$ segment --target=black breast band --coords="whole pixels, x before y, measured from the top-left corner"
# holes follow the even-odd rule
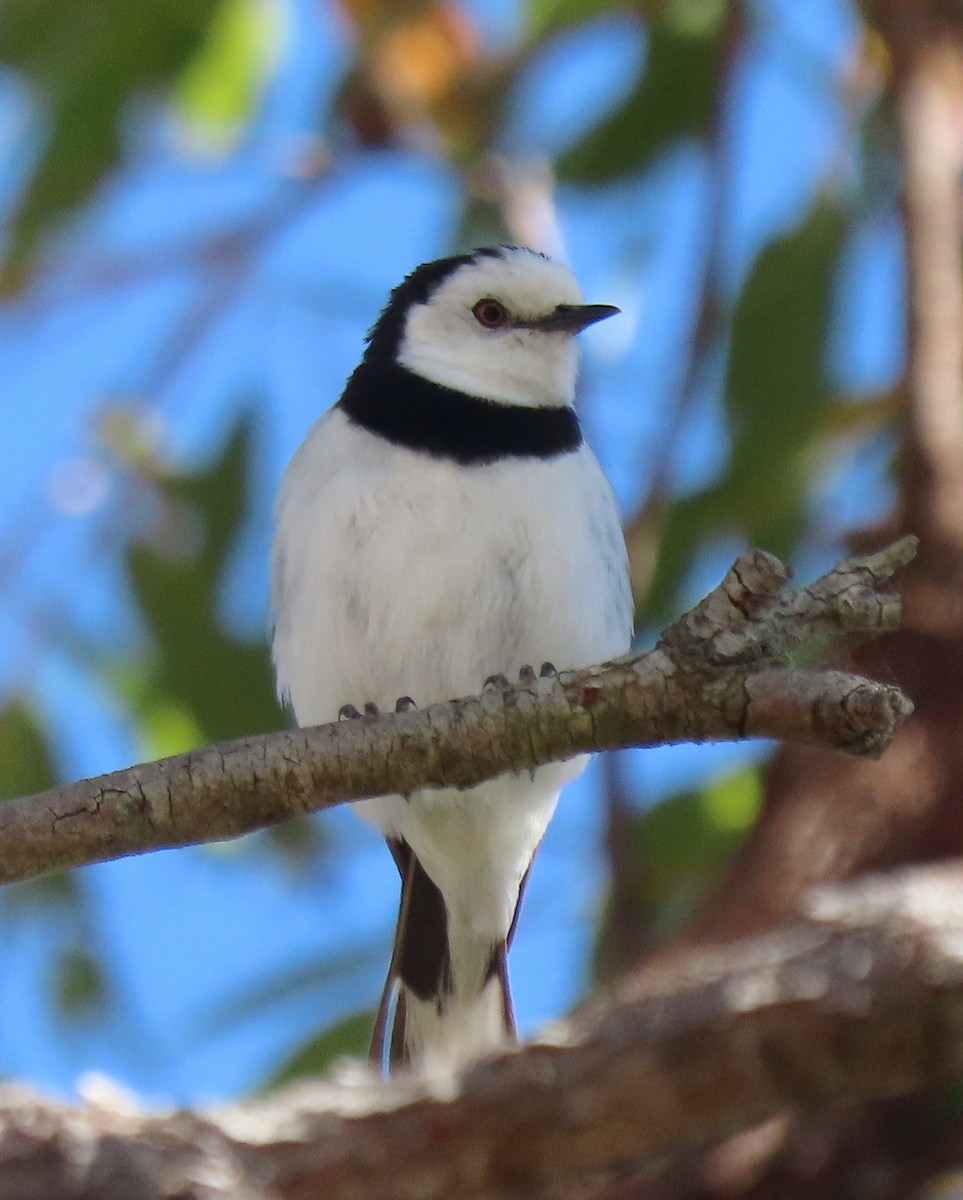
[[[533,408],[494,402],[436,384],[396,364],[386,365],[363,362],[350,378],[338,404],[352,422],[391,442],[435,457],[453,460],[463,465],[478,465],[506,458],[531,458],[548,459],[577,450],[583,440],[575,411],[569,406]]]

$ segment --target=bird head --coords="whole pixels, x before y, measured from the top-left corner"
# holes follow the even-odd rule
[[[509,405],[547,407],[572,404],[578,360],[574,335],[589,325],[619,312],[614,306],[585,304],[575,278],[566,266],[524,247],[498,246],[421,265],[396,288],[370,334],[366,359],[390,360],[424,378],[461,392]]]

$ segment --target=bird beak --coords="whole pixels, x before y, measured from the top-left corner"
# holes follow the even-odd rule
[[[600,304],[588,304],[586,305],[560,305],[551,313],[545,316],[514,322],[518,327],[549,332],[577,333],[590,325],[618,314],[622,311],[615,306]]]

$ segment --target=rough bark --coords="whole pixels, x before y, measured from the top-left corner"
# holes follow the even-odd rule
[[[717,589],[666,630],[655,649],[584,670],[539,675],[524,672],[517,686],[495,680],[480,695],[409,711],[250,738],[213,746],[9,802],[0,806],[0,883],[136,852],[235,836],[276,821],[350,800],[428,787],[467,787],[507,771],[527,771],[545,762],[593,751],[674,741],[699,741],[761,736],[791,738],[870,757],[880,754],[912,706],[899,690],[842,672],[812,672],[788,665],[787,651],[813,637],[854,630],[877,633],[899,625],[899,601],[879,588],[916,552],[914,539],[906,539],[873,556],[844,562],[807,588],[790,589],[786,567],[760,550],[741,555]]]
[[[848,880],[863,871],[963,854],[963,650],[963,316],[963,208],[960,189],[963,164],[963,18],[958,7],[934,1],[877,0],[867,6],[886,39],[893,63],[892,95],[904,169],[902,205],[908,264],[908,358],[905,382],[900,506],[883,538],[911,530],[920,537],[919,555],[899,581],[904,608],[900,630],[859,649],[839,664],[897,683],[913,697],[917,710],[897,736],[883,766],[845,760],[802,747],[782,747],[771,767],[763,812],[729,878],[708,909],[697,936],[730,937],[767,927],[793,911],[802,892],[815,882]]]
[[[490,1200],[558,1195],[645,1160],[690,1149],[790,1108],[843,1097],[893,1097],[952,1079],[963,1067],[963,870],[958,866],[868,879],[847,887],[815,891],[807,898],[804,916],[774,932],[717,950],[690,952],[673,963],[643,970],[577,1017],[550,1030],[541,1042],[478,1064],[456,1079],[376,1081],[359,1066],[335,1082],[307,1084],[263,1100],[198,1111],[147,1112],[101,1088],[86,1104],[74,1106],[39,1097],[16,1084],[0,1087],[0,1200],[107,1200],[114,1197],[255,1200],[307,1197]]]
[[[901,207],[907,258],[907,367],[900,390],[902,441],[898,462],[901,499],[888,526],[860,539],[864,547],[912,529],[920,538],[920,554],[899,582],[905,608],[901,629],[836,662],[897,683],[912,695],[917,709],[895,738],[883,764],[849,761],[804,747],[782,747],[772,763],[762,815],[723,887],[712,897],[695,937],[723,939],[765,929],[794,911],[801,895],[816,882],[849,880],[862,872],[953,857],[963,852],[963,570],[963,156],[963,9],[944,0],[864,0],[862,7],[881,35],[887,54],[882,58],[903,168]],[[604,1194],[607,1200],[702,1200],[739,1195],[748,1200],[817,1195],[829,1200],[863,1194],[894,1200],[938,1193],[940,1171],[960,1171],[963,1122],[938,1091],[898,1102],[832,1105],[813,1112],[793,1113],[652,1177],[630,1181]]]

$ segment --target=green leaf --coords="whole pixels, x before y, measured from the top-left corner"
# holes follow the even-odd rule
[[[617,12],[624,11],[625,5],[614,0],[529,0],[527,7],[528,31],[529,37],[533,40],[555,32],[573,24],[584,22],[607,12]]]
[[[87,900],[78,872],[57,870],[47,872],[33,878],[5,885],[0,893],[0,905],[4,914],[15,919],[35,920],[38,907],[56,914],[58,918],[75,917],[86,908]]]
[[[251,112],[277,57],[280,38],[280,8],[270,0],[222,0],[210,24],[203,44],[181,73],[176,86],[175,98],[185,118],[197,127],[203,141],[221,149],[228,147]]]
[[[72,0],[5,0],[0,18],[0,61],[24,73],[38,95],[48,131],[41,157],[13,215],[2,282],[8,290],[20,283],[40,240],[86,201],[120,155],[122,121],[130,100],[170,83],[197,49],[220,0],[95,0],[91,4]]]
[[[756,818],[764,791],[759,767],[753,763],[710,779],[700,788],[679,793],[634,816],[632,841],[638,866],[635,894],[639,897],[640,917],[658,938],[665,940],[680,930],[695,914],[724,867],[729,862]],[[598,962],[607,961],[606,938],[611,936],[604,918],[599,933]]]
[[[56,780],[49,749],[38,721],[25,700],[16,698],[7,701],[0,710],[0,801],[44,790],[55,785]]]
[[[151,635],[153,653],[117,681],[141,716],[151,752],[172,753],[200,744],[283,727],[284,720],[274,695],[273,671],[266,641],[249,642],[236,638],[223,628],[218,610],[218,592],[247,507],[247,486],[253,439],[251,420],[246,418],[233,430],[220,456],[208,467],[196,473],[172,476],[163,482],[163,508],[149,541],[129,547],[127,561],[135,596]]]
[[[357,1057],[366,1055],[374,1019],[374,1012],[364,1011],[350,1015],[315,1035],[282,1061],[278,1067],[257,1090],[261,1092],[275,1089],[300,1079],[322,1075],[337,1059],[347,1056]]]
[[[703,138],[710,132],[723,57],[722,36],[724,5],[708,0],[702,3],[672,5],[666,14],[653,19],[648,26],[648,43],[644,73],[624,104],[562,156],[557,165],[559,177],[583,184],[599,184],[643,170],[656,155],[681,138]]]
[[[741,476],[740,498],[748,514],[768,520],[768,502],[783,510],[798,503],[806,479],[799,477],[806,460],[800,454],[833,395],[825,374],[826,337],[829,325],[832,291],[846,226],[840,206],[825,199],[814,206],[805,222],[785,237],[769,245],[760,256],[742,292],[733,319],[726,388],[735,434],[733,470]],[[782,474],[781,467],[791,469],[791,481]]]
[[[32,794],[55,786],[58,781],[51,752],[40,724],[27,699],[15,697],[7,700],[0,710],[0,801]],[[9,885],[0,890],[0,906],[4,915],[16,919],[34,919],[38,908],[76,916],[86,904],[76,873],[57,870]]]
[[[531,38],[541,37],[573,25],[597,18],[607,12],[621,14],[629,10],[651,18],[663,17],[667,14],[679,27],[691,29],[703,28],[718,21],[723,13],[725,0],[635,0],[631,5],[622,0],[527,0],[528,31]]]
[[[806,524],[805,508],[813,465],[829,435],[826,419],[834,394],[826,375],[825,360],[833,286],[846,230],[846,216],[840,205],[825,199],[816,203],[800,225],[767,246],[759,255],[741,291],[733,314],[726,381],[726,399],[732,438],[731,458],[723,478],[703,491],[676,501],[669,510],[660,540],[657,566],[642,616],[658,623],[674,613],[679,587],[700,547],[718,536],[735,534],[780,556],[791,554]]]
[[[724,482],[720,485],[674,501],[668,508],[659,532],[655,567],[638,614],[638,623],[660,627],[677,615],[680,589],[699,551],[723,531],[730,531],[738,525],[735,515],[725,504]]]
[[[698,877],[727,859],[743,834],[748,830],[757,814],[762,795],[762,786],[757,765],[750,764],[737,770],[723,773],[709,780],[700,788],[675,794],[639,815],[638,836],[663,890],[677,886],[679,881],[693,874]]]
[[[707,825],[724,837],[729,834],[741,835],[747,831],[755,821],[763,801],[763,783],[759,769],[753,764],[738,770],[724,773],[713,778],[702,788],[700,805]]]
[[[329,858],[334,848],[329,826],[315,821],[307,814],[270,826],[248,840],[248,844],[266,849],[274,863],[282,869],[290,880],[305,880],[324,860]]]
[[[74,1020],[92,1015],[104,1007],[108,999],[108,989],[101,964],[85,949],[71,947],[62,951],[53,961],[52,968],[51,991],[54,1007],[60,1016]]]

